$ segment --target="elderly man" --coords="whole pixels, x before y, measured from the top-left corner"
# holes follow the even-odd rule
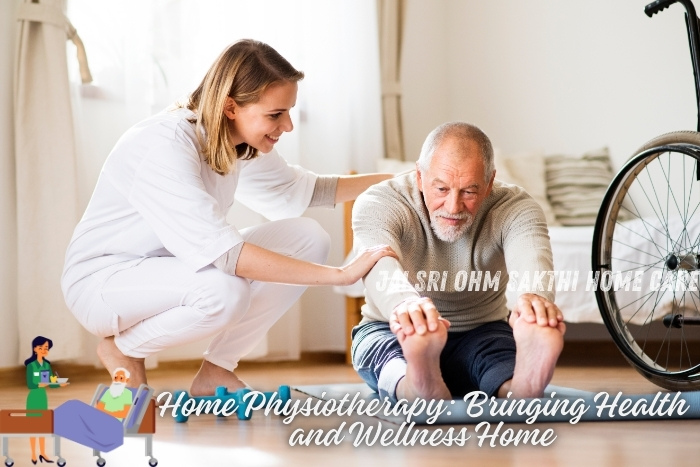
[[[124,368],[115,368],[113,375],[113,382],[97,404],[97,408],[116,417],[121,421],[126,417],[133,402],[133,395],[130,389],[126,387],[130,377],[130,372]]]
[[[441,125],[429,134],[422,148],[415,171],[381,183],[370,188],[356,200],[353,212],[354,243],[358,250],[386,243],[397,252],[399,259],[383,257],[364,279],[366,302],[362,310],[363,320],[353,331],[353,363],[360,376],[381,396],[393,399],[450,399],[478,389],[494,396],[540,397],[550,380],[563,345],[564,326],[562,313],[554,303],[554,290],[546,290],[549,281],[510,283],[520,294],[510,316],[506,304],[505,292],[510,272],[521,278],[553,269],[547,226],[541,208],[522,188],[495,181],[493,150],[489,139],[480,129],[465,123],[455,122]]]

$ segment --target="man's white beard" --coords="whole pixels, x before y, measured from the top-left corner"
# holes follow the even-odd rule
[[[115,398],[120,397],[123,392],[126,386],[126,383],[122,382],[115,382],[117,381],[113,382],[109,388],[110,395]]]
[[[462,237],[472,224],[474,219],[470,213],[464,212],[457,214],[450,214],[443,210],[437,210],[430,213],[431,226],[434,232],[439,239],[446,242],[453,242]],[[464,220],[464,223],[454,226],[440,223],[439,217]]]

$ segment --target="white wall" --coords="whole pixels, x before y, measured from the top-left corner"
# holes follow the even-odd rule
[[[375,9],[371,1],[367,10],[349,3],[336,2],[342,5],[344,22],[340,26],[332,21],[326,21],[325,26],[300,24],[299,27],[311,30],[321,27],[342,29],[327,36],[335,37],[340,34],[345,45],[343,49],[329,40],[324,46],[317,44],[308,50],[315,50],[317,57],[328,57],[318,60],[305,59],[304,68],[305,76],[300,88],[300,96],[303,95],[300,113],[300,165],[321,174],[347,174],[351,170],[363,173],[375,171],[374,160],[382,157],[379,65]],[[344,351],[346,338],[345,325],[345,299],[328,287],[310,287],[300,299],[302,311],[301,330],[302,351]],[[330,235],[332,240],[328,264],[338,266],[344,261],[343,206],[338,204],[335,209],[312,208],[306,211],[306,216],[316,219]],[[349,76],[356,87],[363,90],[362,99],[342,82]],[[316,2],[313,7],[326,9],[329,15],[334,13],[327,5],[333,2]],[[318,21],[319,16],[301,15],[307,22]],[[363,31],[354,31],[347,25],[364,25]],[[306,39],[316,41],[316,36]]]
[[[449,32],[445,26],[448,22],[448,12],[447,3],[443,0],[428,1],[422,0],[406,0],[406,6],[404,36],[402,46],[401,72],[403,124],[405,155],[406,160],[417,160],[423,140],[433,128],[449,119],[449,97],[448,86],[450,80],[447,74],[450,57],[447,45],[450,39]]]
[[[644,1],[587,0],[583,2],[548,0],[497,0],[446,0],[427,3],[420,0],[410,0],[406,43],[419,44],[406,50],[402,77],[404,88],[404,116],[408,154],[419,149],[420,143],[430,129],[445,120],[465,120],[477,124],[492,138],[494,145],[506,152],[543,149],[548,153],[560,152],[576,154],[604,145],[609,145],[614,162],[618,166],[647,140],[665,131],[696,129],[695,95],[682,6],[676,5],[650,19],[643,13]]]
[[[16,37],[15,9],[18,1],[1,1],[0,6],[0,103],[0,165],[0,368],[16,365],[18,357],[17,318],[16,310],[17,302],[17,282],[15,273],[17,264],[16,251],[16,204],[14,175],[15,171],[14,158],[14,131],[12,115],[13,107],[13,77],[14,49]]]

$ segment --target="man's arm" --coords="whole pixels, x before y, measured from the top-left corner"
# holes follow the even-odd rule
[[[115,412],[111,411],[106,408],[106,401],[105,403],[106,398],[112,398],[111,394],[110,396],[108,389],[103,395],[99,401],[97,402],[96,407],[97,409],[110,415],[115,416]]]
[[[124,405],[122,409],[117,411],[111,412],[107,412],[109,413],[114,416],[114,417],[123,419],[127,417],[131,405]]]
[[[385,257],[379,260],[363,280],[368,305],[376,309],[383,318],[390,323],[390,328],[395,334],[400,332],[404,335],[409,335],[414,333],[423,334],[437,329],[440,315],[430,299],[422,298],[405,276],[401,261],[405,241],[402,240],[404,228],[411,228],[412,223],[411,208],[399,201],[399,196],[386,187],[376,187],[360,196],[354,205],[353,218],[354,244],[356,248],[367,248],[377,244],[387,244],[395,250],[399,258]]]
[[[122,406],[121,410],[116,411],[111,414],[118,418],[124,419],[126,418],[133,403],[133,395],[130,390],[125,388],[121,395],[120,395],[118,399]]]
[[[400,202],[392,187],[382,185],[371,188],[360,196],[354,204],[352,216],[353,240],[355,252],[377,247],[379,245],[387,245],[396,253],[395,257],[383,257],[376,262],[363,279],[367,304],[375,318],[389,321],[391,313],[397,305],[408,298],[419,296],[404,275],[404,269],[401,264],[403,247],[402,232],[410,222],[407,218],[406,208]]]
[[[546,221],[542,210],[532,198],[527,197],[515,202],[504,223],[503,242],[504,253],[508,272],[516,271],[521,279],[526,271],[531,275],[544,272],[549,273],[554,270],[551,248]],[[525,321],[532,323],[536,322],[541,326],[559,327],[564,318],[562,312],[554,303],[555,294],[553,282],[548,281],[550,277],[548,273],[541,289],[535,286],[536,281],[532,281],[530,288],[519,296],[510,317],[510,323],[522,316]]]
[[[365,288],[365,293],[366,297],[378,310],[387,321],[390,319],[392,311],[400,304],[409,299],[419,299],[420,296],[410,283],[404,274],[404,269],[397,258],[387,257],[380,259],[365,277],[363,281]]]
[[[96,408],[108,414],[121,419],[125,418],[128,414],[130,408],[133,401],[131,393],[128,389],[124,389],[129,392],[129,394],[120,396],[119,398],[115,398],[107,391],[97,403]],[[107,410],[105,402],[105,398],[110,398],[114,400],[119,399],[123,399],[123,405],[121,409],[113,411]]]

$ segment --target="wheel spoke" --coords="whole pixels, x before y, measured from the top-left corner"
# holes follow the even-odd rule
[[[674,204],[679,215],[682,219],[683,216],[676,200],[674,191],[672,189],[672,182],[670,178],[671,172],[671,160],[670,153],[667,152],[666,154],[668,162],[668,174],[664,169],[660,161],[661,155],[658,159],[661,170],[664,175],[666,182],[667,189],[666,204],[666,213],[670,218],[669,207],[671,198],[673,198]]]
[[[625,229],[632,234],[637,236],[644,240],[649,241],[658,246],[658,244],[650,237],[645,237],[640,234],[635,230],[631,229],[626,223],[622,222],[617,222],[617,226],[621,227]],[[657,229],[652,225],[651,227],[653,228],[663,235],[667,233]],[[642,222],[647,222],[642,218],[638,217]],[[629,212],[632,213],[628,209],[624,208]]]
[[[663,266],[656,266],[657,263],[653,263],[650,265],[646,265],[639,263],[635,263],[629,260],[613,258],[619,261],[629,262],[634,264],[638,264],[646,268],[641,270],[637,267],[628,269],[624,269],[616,272],[622,273],[635,272],[639,271],[645,273],[652,269],[659,269],[663,270]]]
[[[651,180],[651,175],[649,170],[646,167],[644,170],[647,175],[652,190],[654,195],[655,200],[661,214],[660,217],[657,217],[661,225],[667,225],[667,220],[663,214],[664,211],[658,196],[655,185]],[[656,215],[656,210],[651,200],[648,198],[647,191],[643,189],[643,191],[650,203],[650,206],[653,210]]]
[[[653,224],[647,221],[645,217],[640,214],[635,201],[631,198],[629,199],[636,211],[637,212],[633,212],[629,209],[623,205],[622,208],[626,210],[639,219],[646,227],[647,225],[657,231],[662,235],[667,236],[669,232],[660,230]],[[658,221],[660,225],[666,225],[665,221],[660,218],[654,211]]]
[[[655,295],[655,291],[650,291],[650,292],[642,296],[637,299],[632,301],[623,307],[619,308],[619,311],[622,311],[629,306],[640,300],[644,299],[644,300],[637,309],[624,324],[628,327],[636,316],[638,312],[639,313],[646,304],[651,297]]]
[[[649,223],[642,218],[639,218],[642,220],[642,224],[650,238],[652,238],[651,234],[649,231],[648,227]],[[659,254],[659,255],[663,256],[663,254],[661,250],[662,247],[661,247],[654,242],[651,243],[656,247]],[[636,205],[634,201],[630,197],[630,199],[633,204],[635,208],[639,212]],[[667,232],[658,231],[660,232],[667,237],[668,237],[668,232],[666,231]],[[665,248],[666,252],[669,248]],[[664,222],[662,225],[666,225]],[[659,230],[657,229],[654,227],[655,230]],[[658,220],[662,222],[660,219]]]
[[[665,256],[656,256],[648,252],[632,246],[617,240],[613,240],[614,243],[619,245],[639,252],[646,255],[650,256],[658,261],[655,262],[663,261],[665,260]],[[632,261],[627,261],[630,262]]]

